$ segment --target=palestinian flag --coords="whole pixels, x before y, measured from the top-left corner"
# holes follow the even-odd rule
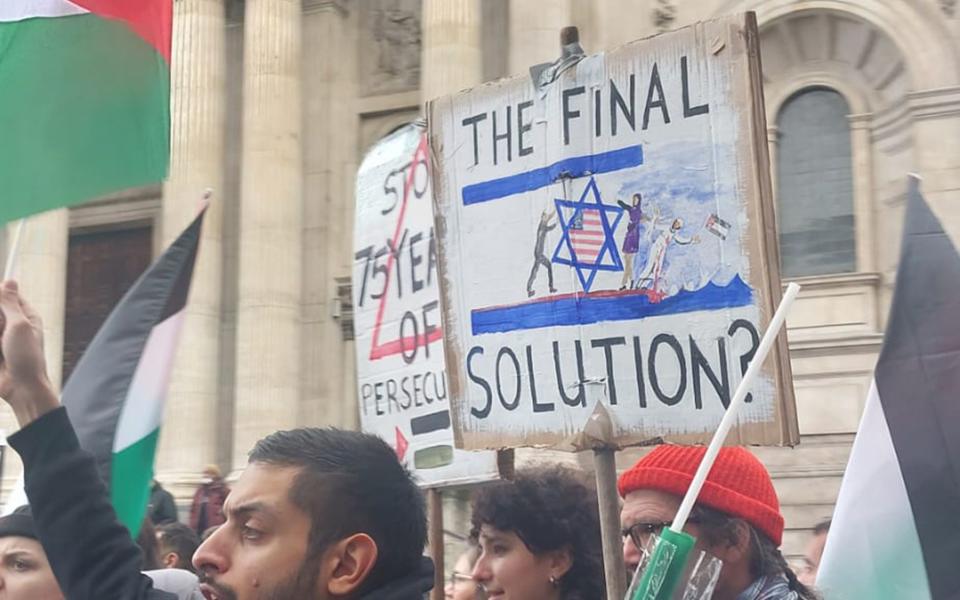
[[[0,0],[0,189],[4,190],[0,210],[0,223],[45,210],[65,206],[123,189],[162,181],[167,171],[169,152],[169,73],[173,0]]]
[[[960,600],[960,515],[960,269],[960,256],[920,194],[918,180],[911,177],[899,269],[887,331],[864,412],[840,490],[817,581],[826,600]]]
[[[63,389],[62,398],[82,447],[94,455],[111,495],[112,502],[120,520],[136,536],[146,512],[155,455],[170,374],[182,324],[201,232],[202,212],[152,266],[144,273],[119,302],[85,351]]]

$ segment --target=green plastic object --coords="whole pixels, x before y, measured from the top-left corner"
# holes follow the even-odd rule
[[[677,532],[670,529],[664,529],[650,559],[641,579],[640,584],[630,600],[670,600],[683,576],[687,560],[696,542],[695,538],[683,532]]]
[[[454,458],[454,450],[452,446],[448,445],[437,445],[415,451],[414,456],[414,465],[416,469],[428,469],[437,468],[451,464]]]

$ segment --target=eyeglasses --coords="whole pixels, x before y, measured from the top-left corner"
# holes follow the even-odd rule
[[[467,582],[474,583],[472,576],[468,574],[456,571],[451,571],[450,581],[451,585],[455,587],[458,582]]]
[[[664,528],[668,528],[672,523],[672,521],[662,521],[658,522],[639,522],[632,525],[621,530],[622,537],[625,539],[629,536],[635,547],[639,550],[645,548],[651,536],[660,534]],[[687,523],[695,523],[699,520],[693,517],[687,518]]]

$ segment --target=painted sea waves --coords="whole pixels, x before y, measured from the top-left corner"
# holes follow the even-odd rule
[[[555,296],[516,305],[478,309],[472,312],[472,328],[474,335],[569,325],[584,325],[613,321],[634,320],[642,318],[707,310],[716,310],[750,305],[752,298],[752,289],[737,275],[725,285],[718,285],[711,282],[699,290],[681,290],[673,296],[663,297],[646,289],[618,291],[601,291],[584,294],[570,294]]]

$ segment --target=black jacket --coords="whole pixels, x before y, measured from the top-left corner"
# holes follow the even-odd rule
[[[159,525],[178,521],[178,515],[174,499],[171,493],[166,490],[157,482],[152,485],[147,514],[154,525]]]
[[[26,493],[31,506],[36,530],[66,600],[176,600],[176,596],[153,589],[151,579],[140,572],[141,558],[140,551],[123,525],[119,523],[92,455],[81,449],[65,409],[61,407],[45,415],[9,437],[9,442],[23,460]]]
[[[432,560],[427,557],[423,557],[417,572],[408,575],[398,580],[393,581],[386,585],[362,596],[359,600],[423,600],[434,585],[434,566]]]

